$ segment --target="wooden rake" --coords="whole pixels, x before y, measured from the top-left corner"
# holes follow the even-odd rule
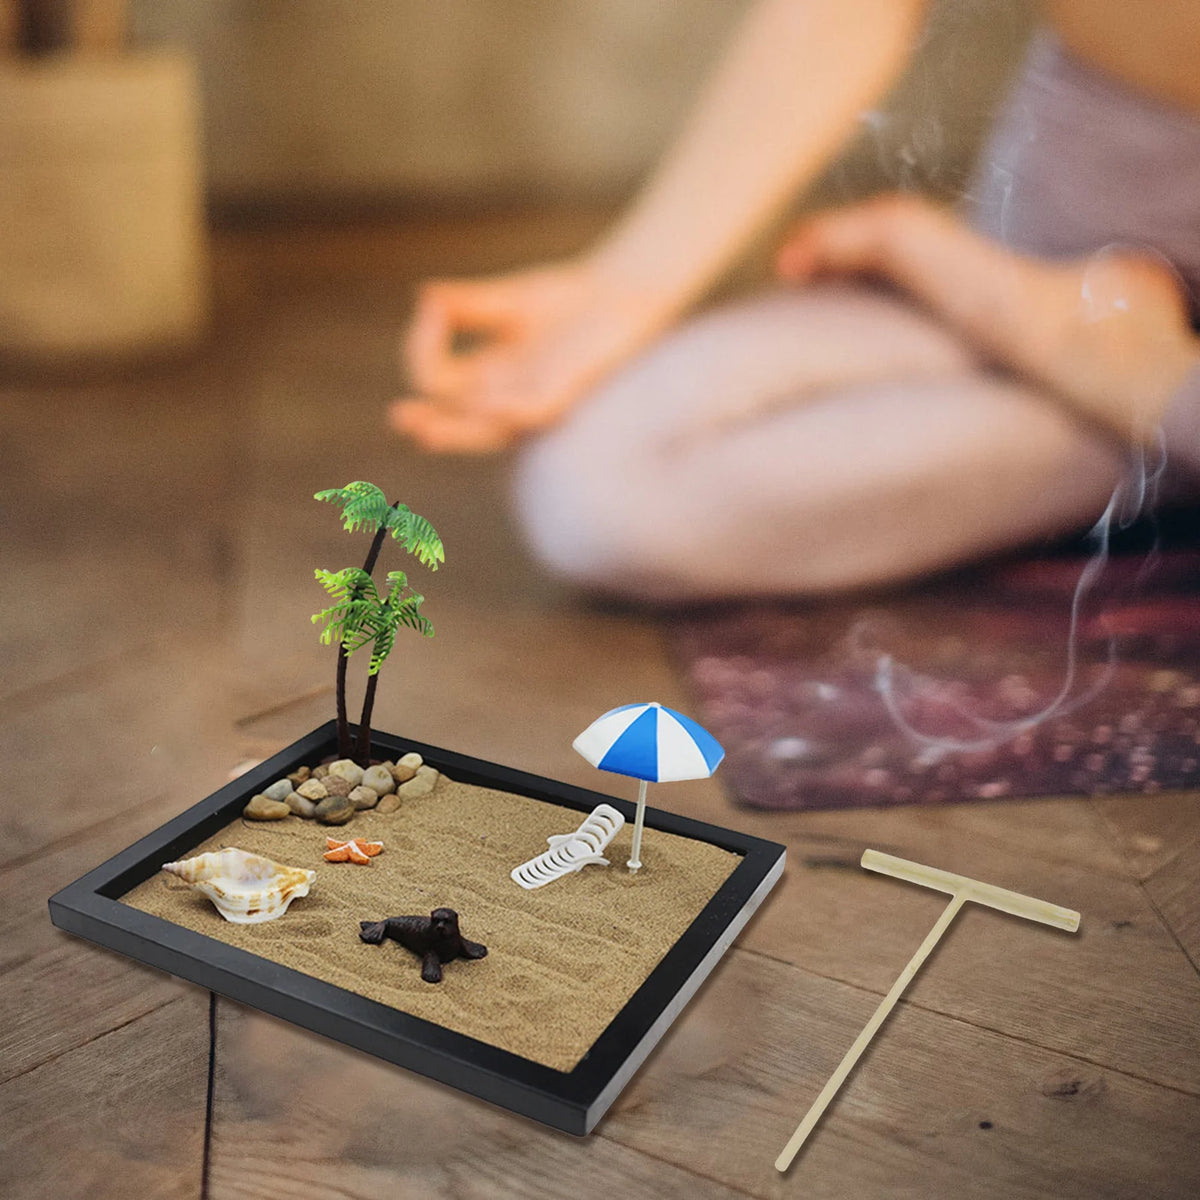
[[[970,901],[1071,932],[1078,931],[1080,920],[1078,912],[962,876],[868,849],[864,852],[861,863],[864,868],[931,888],[952,895],[950,902],[849,1050],[777,1158],[775,1165],[780,1172],[786,1171],[808,1136],[907,986],[966,902]]]

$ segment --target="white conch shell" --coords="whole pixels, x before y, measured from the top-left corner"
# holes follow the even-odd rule
[[[284,914],[292,900],[307,895],[316,878],[316,871],[282,865],[265,857],[235,848],[228,848],[180,861],[163,864],[161,869],[178,877],[209,897],[224,918],[235,923],[257,923],[274,919]]]

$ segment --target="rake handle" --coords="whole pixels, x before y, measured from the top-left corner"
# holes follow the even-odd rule
[[[873,1037],[885,1020],[914,976],[929,955],[968,897],[956,893],[948,905],[856,1039],[782,1150],[775,1163],[776,1170],[782,1172],[786,1171],[797,1153],[852,1070]]]
[[[867,849],[860,860],[864,868],[950,894],[952,898],[942,914],[855,1041],[777,1159],[775,1165],[780,1172],[785,1171],[883,1022],[965,902],[972,901],[1020,917],[1074,932],[1079,928],[1081,914],[1072,910],[946,871]]]

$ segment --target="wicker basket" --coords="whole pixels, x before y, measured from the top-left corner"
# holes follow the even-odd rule
[[[193,347],[204,329],[207,310],[207,275],[200,173],[197,88],[190,60],[173,52],[89,58],[77,56],[0,64],[0,333],[0,360],[50,368],[157,356]]]

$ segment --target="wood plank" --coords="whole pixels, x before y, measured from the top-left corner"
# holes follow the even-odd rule
[[[402,295],[407,308],[409,287],[430,277],[484,274],[577,253],[605,229],[614,214],[609,205],[585,212],[574,206],[557,210],[495,212],[450,216],[415,213],[401,221],[385,217],[357,222],[272,224],[264,228],[229,228],[216,231],[212,241],[213,265],[218,295],[249,308],[270,294],[318,284],[338,287],[351,277],[360,283],[376,280]]]
[[[148,805],[70,837],[53,852],[43,853],[0,871],[0,970],[6,983],[0,994],[0,1081],[12,1078],[93,1040],[178,998],[185,984],[53,928],[45,905],[48,896],[168,818],[178,809],[170,799],[157,798]]]
[[[150,652],[142,658],[115,664],[112,672],[94,671],[90,688],[46,689],[36,703],[5,702],[4,734],[0,737],[0,767],[9,778],[25,775],[71,781],[53,803],[31,806],[18,790],[5,792],[0,803],[11,838],[0,852],[0,965],[6,984],[0,995],[0,1080],[22,1075],[172,1002],[186,989],[177,981],[53,929],[45,906],[48,896],[183,809],[224,780],[227,771],[204,764],[206,728],[218,750],[212,760],[231,759],[236,736],[209,717],[193,717],[189,705],[173,711],[167,694],[178,689],[175,671],[188,668],[185,654],[172,655]],[[44,734],[71,725],[82,740]],[[180,733],[177,754],[171,738]]]
[[[781,813],[733,807],[718,791],[707,791],[685,783],[664,794],[664,802],[703,819],[720,820],[766,837],[784,842],[792,849],[792,861],[835,872],[839,869],[855,869],[866,845],[900,854],[899,846],[916,844],[931,856],[945,857],[961,845],[992,846],[1000,853],[1016,853],[1052,864],[1071,866],[1121,878],[1129,877],[1127,862],[1108,837],[1088,801],[1078,798],[1045,798],[931,806],[915,806]]]
[[[1200,1052],[1180,1054],[1200,1009],[1200,981],[1136,883],[1054,864],[1036,858],[915,828],[897,845],[879,847],[864,817],[862,843],[1075,909],[1084,914],[1079,934],[1066,934],[969,904],[909,993],[915,1004],[1200,1095]],[[883,994],[944,908],[945,896],[858,869],[790,867],[780,888],[742,938],[741,945],[817,973]]]
[[[1200,1158],[1195,1153],[1200,1099],[901,1003],[785,1178],[774,1171],[774,1158],[880,999],[878,995],[736,950],[599,1129],[602,1136],[743,1189],[754,1196],[1021,1197],[1191,1197],[1200,1185]],[[946,973],[945,962],[932,961],[926,969]],[[1032,987],[1025,1003],[1041,1001]]]
[[[63,936],[63,945],[5,972],[3,1022],[0,1026],[0,1085],[178,1000],[189,986],[115,954]]]
[[[0,696],[17,692],[134,650],[153,637],[216,632],[228,606],[233,563],[226,533],[236,493],[235,419],[238,371],[245,371],[237,339],[227,339],[188,363],[136,378],[39,387],[0,381],[0,400],[5,412],[5,451],[11,461],[23,463],[21,487],[8,490],[0,536],[6,569],[0,580],[0,607],[15,618],[0,623],[0,653],[6,665]]]
[[[64,944],[70,936],[55,929],[50,922],[47,906],[49,896],[160,824],[178,811],[171,798],[153,797],[144,807],[126,812],[116,819],[107,818],[73,834],[52,850],[39,852],[0,870],[0,972],[6,972],[40,954],[49,953]]]
[[[1140,796],[1131,795],[1096,798],[1091,803],[1101,820],[1102,827],[1125,862],[1131,875],[1140,880],[1147,879],[1164,865],[1189,841],[1200,836],[1200,792],[1186,791]]]
[[[236,756],[219,646],[174,643],[150,646],[107,663],[93,664],[71,680],[45,686],[0,703],[0,767],[8,777],[30,781],[24,787],[0,791],[0,811],[8,836],[0,847],[0,865],[24,860],[98,822],[142,810],[160,796],[172,801],[176,813],[222,784]],[[52,802],[30,803],[31,792],[44,780],[57,781]],[[146,833],[151,826],[129,824],[129,833]]]
[[[1181,848],[1170,860],[1145,881],[1144,888],[1159,914],[1188,956],[1193,966],[1200,972],[1200,838]]]
[[[173,1002],[0,1085],[0,1161],[5,1164],[5,1194],[16,1200],[80,1197],[96,1200],[195,1200],[200,1194],[208,1062],[208,993],[189,988]],[[61,1018],[70,1022],[75,989],[64,1001]]]
[[[581,1140],[553,1131],[224,1000],[219,1004],[219,1077],[215,1093],[211,1167],[213,1194],[225,1200],[284,1200],[300,1194],[319,1200],[365,1200],[380,1196],[453,1196],[468,1200],[494,1200],[509,1196],[537,1196],[552,1200],[578,1200],[584,1196],[651,1196],[692,1200],[733,1200],[744,1193],[602,1138]]]
[[[1094,1054],[1103,1062],[1194,1092],[1200,1084],[1200,1053],[1180,1055],[1176,1045],[1200,999],[1185,957],[1096,825],[1095,816],[1085,800],[1038,800],[998,804],[787,814],[738,812],[729,823],[789,845],[789,864],[784,880],[739,943],[831,978],[884,992],[941,911],[943,898],[918,888],[874,877],[857,866],[863,850],[869,846],[1076,908],[1084,914],[1081,933],[1074,938],[981,910],[962,914],[971,929],[988,929],[990,941],[978,945],[958,931],[941,951],[977,974],[978,988],[954,985],[955,976],[931,973],[917,983],[927,1006],[990,1027],[986,996],[1018,996],[1026,981],[1034,980],[1038,991],[1059,997],[1063,1014],[1014,1007],[998,1029],[1069,1053]],[[720,821],[721,801],[690,791],[686,812]]]

